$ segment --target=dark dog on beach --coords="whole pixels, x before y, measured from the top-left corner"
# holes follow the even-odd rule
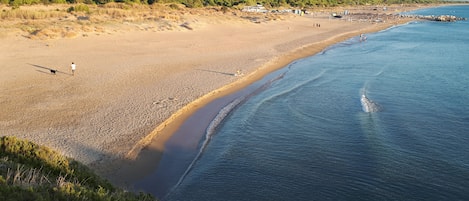
[[[50,69],[50,73],[55,75],[57,71],[58,70]]]

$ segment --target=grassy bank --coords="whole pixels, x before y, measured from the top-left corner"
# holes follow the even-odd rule
[[[30,142],[12,137],[5,136],[0,138],[0,200],[34,200],[38,201],[43,200],[107,200],[137,200],[156,200],[150,195],[141,193],[137,195],[114,187],[110,183],[94,174],[89,168],[72,159],[65,157],[57,152],[46,147],[40,146]]]

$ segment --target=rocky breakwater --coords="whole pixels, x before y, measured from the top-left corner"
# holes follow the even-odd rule
[[[439,16],[431,15],[404,15],[401,17],[407,17],[419,19],[426,20],[434,21],[447,22],[453,22],[458,21],[467,20],[467,18],[454,16],[452,15],[437,15]]]

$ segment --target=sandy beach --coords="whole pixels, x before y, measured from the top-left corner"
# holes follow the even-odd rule
[[[188,25],[172,30],[141,29],[145,24],[113,24],[97,31],[65,37],[38,39],[27,37],[19,30],[9,29],[9,33],[0,35],[0,102],[2,109],[0,115],[0,135],[18,136],[55,149],[94,168],[98,173],[116,184],[123,186],[145,175],[150,170],[155,169],[164,150],[164,144],[185,118],[210,101],[238,90],[297,59],[316,54],[330,45],[364,33],[375,32],[413,19],[391,18],[378,22],[371,20],[351,20],[331,18],[330,12],[320,11],[305,15],[283,14],[267,21],[262,14],[255,19],[236,16],[210,15],[205,16],[188,13],[180,17],[178,23]],[[413,9],[417,7],[388,8],[387,13],[394,13]],[[73,61],[77,66],[73,76],[70,65]],[[239,71],[243,76],[234,76]],[[58,71],[52,75],[51,69]],[[377,12],[369,8],[368,12]]]

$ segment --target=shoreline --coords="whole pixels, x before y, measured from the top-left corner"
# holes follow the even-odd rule
[[[155,179],[155,173],[157,174],[156,179],[162,175],[168,177],[176,172],[170,167],[161,167],[161,158],[164,153],[158,153],[161,155],[155,158],[155,154],[150,149],[158,147],[160,148],[178,133],[178,129],[187,122],[189,118],[195,114],[200,110],[216,111],[218,114],[217,106],[209,106],[214,101],[220,98],[223,102],[222,105],[226,105],[235,99],[243,95],[227,98],[225,97],[235,95],[255,83],[260,81],[265,77],[277,71],[288,67],[288,65],[298,60],[316,55],[325,49],[331,46],[362,34],[374,33],[414,21],[416,19],[401,19],[390,24],[386,23],[378,24],[363,29],[350,31],[333,36],[325,40],[305,45],[285,54],[280,55],[258,68],[253,72],[246,76],[211,92],[186,105],[161,124],[147,136],[132,148],[126,156],[133,161],[133,163],[139,164],[156,162],[159,165],[153,166],[146,166],[142,169],[143,165],[138,165],[136,169],[131,168],[122,170],[122,175],[134,175],[134,178],[128,178],[127,185],[132,184],[130,188],[135,188],[136,181],[142,182],[142,177],[152,175],[151,179]],[[207,124],[197,125],[203,128],[203,133],[195,134],[199,137],[197,143],[205,137],[205,130],[209,125]],[[145,189],[151,189],[151,194],[157,194],[162,192],[156,192],[154,184],[146,182],[145,185],[150,185]],[[159,173],[158,167],[164,169],[163,173]],[[174,166],[174,161],[169,165]],[[179,161],[177,164],[184,163]],[[142,190],[140,188],[133,190]],[[189,134],[194,136],[194,133]],[[135,178],[140,177],[140,179]]]
[[[127,158],[132,159],[136,159],[140,151],[151,143],[157,135],[166,135],[167,133],[171,133],[186,119],[194,112],[202,108],[209,103],[214,100],[236,92],[244,88],[261,79],[265,76],[275,71],[286,67],[288,64],[300,59],[313,56],[328,47],[358,35],[363,34],[378,32],[397,25],[401,25],[414,20],[408,20],[400,24],[384,25],[363,30],[359,30],[341,34],[330,38],[326,40],[298,48],[298,49],[274,59],[276,61],[270,61],[248,75],[242,78],[213,91],[191,102],[171,115],[171,116],[156,128],[148,135],[134,146],[126,155]]]

